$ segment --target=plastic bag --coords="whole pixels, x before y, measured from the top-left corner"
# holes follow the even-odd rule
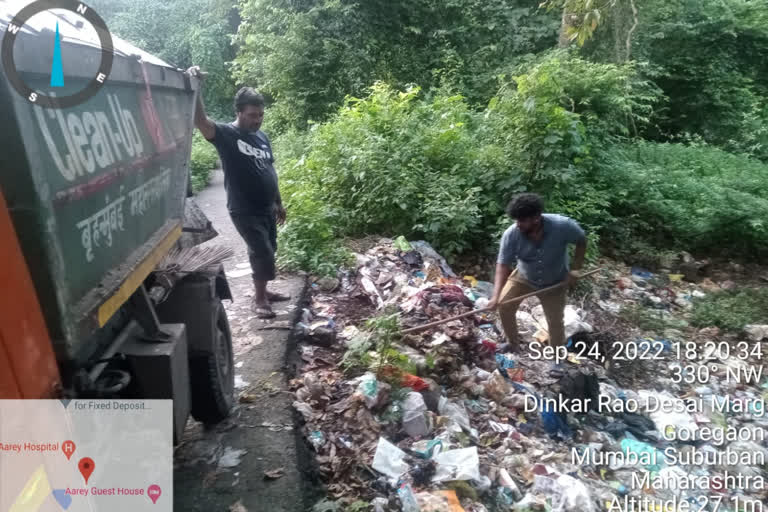
[[[419,506],[415,495],[410,485],[404,482],[399,488],[397,492],[399,498],[401,502],[401,507],[402,512],[420,512],[421,510]]]
[[[409,243],[413,248],[421,254],[424,259],[431,259],[438,262],[444,275],[448,277],[457,277],[443,257],[435,251],[433,247],[427,241],[414,241]]]
[[[404,374],[401,382],[402,386],[411,388],[416,391],[423,391],[429,387],[428,383],[420,377],[409,374]]]
[[[564,315],[565,340],[580,332],[593,332],[592,326],[583,320],[584,311],[571,305],[566,305],[563,315]],[[537,333],[540,342],[545,342],[549,337],[548,330],[543,327],[547,325],[542,305],[538,305],[530,311],[540,328],[540,332]]]
[[[516,366],[516,362],[508,355],[500,354],[496,354],[495,359],[498,366],[499,371],[504,378],[510,379],[510,376],[507,371],[509,369],[514,369]]]
[[[435,483],[456,480],[480,480],[479,463],[479,458],[477,447],[472,447],[463,449],[451,450],[437,454],[433,459],[437,464],[437,469],[432,481]]]
[[[455,402],[449,400],[444,397],[440,397],[438,408],[439,415],[451,418],[465,430],[470,431],[471,427],[469,416],[464,406]]]
[[[385,438],[379,438],[379,440],[372,465],[373,469],[389,477],[391,480],[396,481],[399,477],[407,472],[410,468],[408,464],[404,461],[406,454],[396,446],[390,443]]]
[[[552,437],[557,437],[559,436],[570,437],[574,434],[567,423],[567,416],[562,412],[555,412],[550,406],[548,402],[543,402],[541,408],[541,417],[542,425],[547,432]]]
[[[758,342],[764,339],[768,339],[768,325],[760,325],[753,324],[749,325],[746,325],[744,329],[747,333],[752,341]]]
[[[427,408],[422,395],[412,391],[407,394],[403,404],[403,428],[410,437],[422,437],[428,435],[431,430],[428,419],[426,414]]]
[[[366,405],[369,409],[373,408],[376,403],[378,395],[378,382],[375,376],[371,373],[367,373],[360,377],[360,381],[356,390],[363,395]]]
[[[489,298],[492,296],[494,289],[494,283],[489,282],[485,281],[477,281],[476,285],[472,288],[475,294],[481,297]]]
[[[485,390],[488,397],[499,403],[503,401],[510,393],[510,388],[507,382],[497,369],[492,374],[490,378],[485,384]]]
[[[507,493],[511,499],[515,502],[521,500],[522,494],[519,488],[512,478],[506,469],[503,468],[499,470],[498,479],[499,486],[507,490]]]
[[[631,453],[633,457],[637,455],[639,461],[651,461],[655,460],[656,464],[639,464],[647,470],[650,471],[659,471],[664,465],[664,455],[651,445],[634,439],[625,438],[621,442],[621,449],[628,457]]]
[[[561,475],[556,479],[546,476],[535,475],[534,480],[534,484],[531,493],[550,497],[552,505],[552,512],[596,512],[588,488],[580,481],[568,475]]]
[[[373,499],[371,503],[374,508],[374,512],[386,512],[388,505],[388,500],[382,497],[378,497]]]
[[[510,510],[514,512],[530,512],[546,510],[550,510],[546,498],[535,496],[529,492],[523,499],[512,506]]]
[[[663,409],[671,410],[675,404],[676,400],[672,395],[666,392],[662,393],[658,393],[647,391],[639,391],[642,405],[648,404],[652,410],[657,409],[649,415],[655,426],[658,431],[664,433],[670,428],[677,429],[685,429],[694,434],[698,430],[698,426],[693,416],[686,412],[663,412]],[[656,407],[659,404],[665,404],[664,406]]]

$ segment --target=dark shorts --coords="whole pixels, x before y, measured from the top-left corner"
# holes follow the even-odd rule
[[[275,255],[277,248],[277,230],[275,217],[271,215],[250,216],[233,214],[231,217],[236,228],[248,246],[249,258],[254,280],[265,281],[273,280],[276,276]]]

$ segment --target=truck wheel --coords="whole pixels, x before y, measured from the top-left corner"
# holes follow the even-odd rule
[[[196,420],[209,424],[221,421],[228,416],[233,405],[234,399],[234,366],[231,334],[226,313],[221,301],[217,299],[214,303],[213,311],[215,328],[211,342],[211,351],[207,353],[197,353],[191,356],[189,362],[192,400],[191,413]]]

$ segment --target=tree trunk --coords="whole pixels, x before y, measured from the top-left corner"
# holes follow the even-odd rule
[[[578,13],[573,11],[572,6],[569,6],[570,2],[566,1],[564,5],[561,20],[561,25],[559,33],[558,44],[558,48],[565,48],[570,47],[573,41],[570,34],[573,34],[573,30],[578,30],[581,21],[581,17]]]
[[[558,48],[566,48],[570,46],[571,42],[570,38],[568,34],[570,30],[568,29],[572,27],[571,23],[573,16],[568,10],[567,1],[566,4],[563,8],[560,31],[559,30]]]

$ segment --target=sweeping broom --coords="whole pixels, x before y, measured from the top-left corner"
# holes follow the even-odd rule
[[[176,282],[184,276],[193,273],[216,274],[221,263],[234,255],[234,249],[223,246],[194,246],[184,248],[176,247],[171,250],[158,265],[154,271],[155,282],[149,292],[156,305],[165,300]]]
[[[223,246],[192,246],[194,247],[182,248],[175,247],[171,250],[160,263],[154,272],[159,273],[170,273],[183,274],[201,272],[206,273],[215,272],[220,263],[234,255],[234,251],[232,248]]]

